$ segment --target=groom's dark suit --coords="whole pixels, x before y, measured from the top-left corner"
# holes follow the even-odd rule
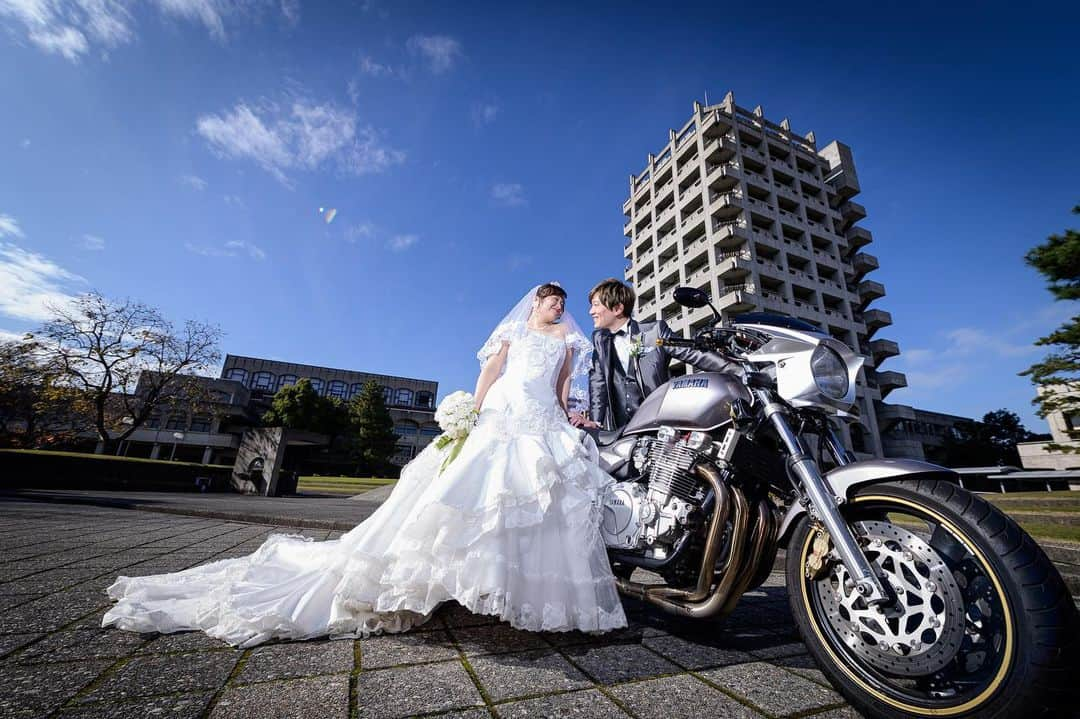
[[[670,379],[669,362],[674,358],[700,369],[710,371],[731,371],[735,368],[720,357],[689,348],[656,345],[656,339],[666,339],[672,336],[670,328],[661,320],[640,323],[631,318],[621,331],[626,331],[631,340],[640,340],[642,352],[640,356],[630,358],[628,369],[624,369],[614,345],[614,334],[608,329],[596,329],[593,334],[594,349],[589,377],[590,399],[590,418],[600,424],[604,430],[612,430],[624,426],[646,397],[658,387]]]

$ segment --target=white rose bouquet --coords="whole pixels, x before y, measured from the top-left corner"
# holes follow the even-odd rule
[[[478,416],[475,406],[475,398],[470,392],[456,391],[445,397],[436,410],[434,418],[444,432],[435,441],[435,445],[440,449],[445,449],[448,445],[453,445],[440,467],[440,474],[457,457],[468,435],[476,423]]]

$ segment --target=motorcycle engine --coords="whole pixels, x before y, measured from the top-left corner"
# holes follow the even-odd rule
[[[679,437],[674,429],[662,426],[655,437],[645,437],[639,440],[633,452],[634,467],[641,475],[634,480],[617,483],[611,487],[605,501],[601,532],[608,547],[624,550],[642,550],[645,556],[655,559],[668,558],[674,545],[686,530],[692,512],[700,505],[706,494],[705,485],[690,472],[693,463],[706,454],[712,442],[706,433],[695,432]]]

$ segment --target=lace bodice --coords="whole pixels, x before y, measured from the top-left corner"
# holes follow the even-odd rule
[[[485,398],[479,421],[491,425],[498,435],[508,438],[516,432],[548,432],[557,425],[567,424],[565,413],[559,403],[556,391],[556,383],[566,357],[567,343],[563,338],[538,331],[531,330],[510,344],[503,374],[494,383]]]

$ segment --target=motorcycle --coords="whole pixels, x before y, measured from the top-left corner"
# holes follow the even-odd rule
[[[599,434],[601,464],[616,480],[604,501],[602,532],[620,591],[676,615],[694,618],[722,617],[733,611],[740,597],[768,579],[780,548],[786,550],[785,576],[792,614],[807,647],[831,683],[863,714],[878,717],[1005,717],[1074,711],[1080,618],[1064,582],[1041,548],[1001,510],[959,486],[955,472],[912,459],[857,459],[840,439],[833,422],[858,421],[855,379],[864,360],[839,340],[798,319],[763,313],[741,314],[726,327],[704,291],[680,286],[673,296],[684,307],[713,309],[713,322],[690,340],[675,338],[657,341],[721,354],[741,368],[742,374],[703,372],[672,379],[647,397],[624,428]],[[661,575],[662,585],[631,581],[635,567]]]

